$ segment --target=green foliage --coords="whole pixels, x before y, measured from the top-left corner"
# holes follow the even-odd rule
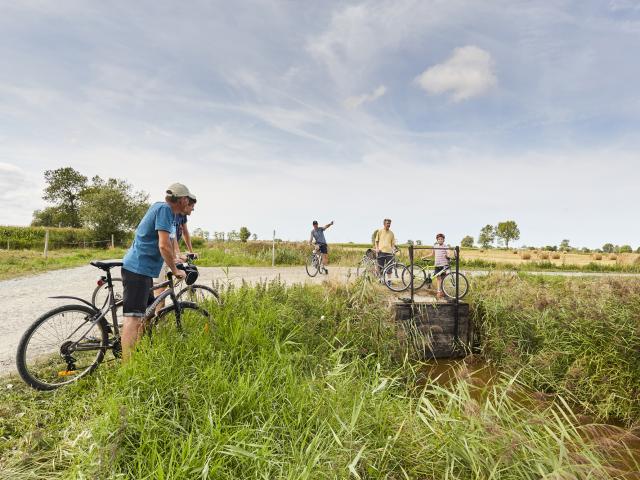
[[[633,251],[632,247],[629,245],[623,245],[619,247],[618,252],[619,253],[632,253]]]
[[[39,227],[24,227],[0,226],[0,248],[17,249],[35,249],[40,250],[44,248],[46,230],[49,230],[49,249],[80,247],[87,245],[94,245],[93,241],[102,240],[106,241],[101,245],[106,246],[107,239],[96,239],[93,232],[87,229],[65,228],[49,227],[51,228]]]
[[[495,233],[496,237],[502,240],[505,244],[506,248],[509,248],[509,242],[512,240],[518,240],[520,237],[520,232],[518,227],[515,221],[510,220],[498,223],[495,229]]]
[[[640,358],[637,354],[640,349],[640,281],[632,279],[600,278],[596,280],[556,277],[532,276],[492,275],[485,278],[475,278],[471,295],[471,302],[483,342],[482,349],[486,358],[509,371],[519,371],[527,384],[538,390],[562,394],[602,419],[614,418],[629,424],[640,419]]]
[[[466,235],[461,241],[460,246],[464,248],[472,248],[474,244],[474,239],[472,236]]]
[[[371,236],[371,244],[374,245],[375,245],[375,239],[379,229],[375,229],[377,230],[374,230]]]
[[[567,251],[571,250],[570,244],[570,240],[568,239],[563,239],[560,244],[559,249],[561,251]]]
[[[487,224],[486,226],[481,229],[478,239],[478,243],[484,248],[488,248],[492,245],[495,240],[495,228],[491,225]]]
[[[606,478],[604,459],[571,424],[573,415],[567,407],[550,405],[525,408],[513,399],[523,396],[516,378],[504,378],[479,396],[464,365],[452,377],[446,389],[424,376],[424,365],[410,364],[399,348],[393,323],[383,301],[359,283],[351,288],[289,287],[273,283],[226,293],[224,306],[208,305],[214,319],[206,325],[187,323],[186,333],[180,336],[172,328],[144,340],[128,365],[103,364],[95,375],[53,395],[34,394],[20,385],[13,389],[0,388],[0,404],[5,415],[0,417],[2,468],[7,478],[146,478],[150,479],[381,478],[476,478],[480,479],[571,478]]]
[[[53,210],[34,211],[34,225],[49,226],[74,227],[77,228],[82,226],[80,215],[80,198],[83,191],[87,185],[87,177],[70,167],[66,167],[53,170],[47,170],[44,174],[46,185],[44,192],[43,199],[54,204]]]
[[[132,187],[127,181],[111,178],[105,181],[96,175],[92,180],[92,184],[83,190],[81,197],[80,216],[84,224],[93,231],[96,238],[107,238],[114,234],[116,241],[122,241],[138,224],[149,207],[148,200],[148,195],[142,192],[134,192]]]
[[[607,243],[603,245],[602,250],[605,253],[613,253],[615,248],[613,244],[609,243]]]
[[[243,227],[240,228],[239,237],[239,238],[241,242],[247,242],[247,241],[251,235],[251,233],[248,228],[243,226]]]

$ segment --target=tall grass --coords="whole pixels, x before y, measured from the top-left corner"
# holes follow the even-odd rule
[[[640,280],[605,278],[601,279],[569,278],[519,275],[513,276],[494,274],[484,278],[475,278],[470,300],[481,335],[482,349],[486,358],[505,369],[513,371],[522,369],[522,378],[533,388],[546,392],[559,392],[602,419],[616,419],[627,424],[640,421]]]
[[[421,365],[408,362],[396,339],[388,308],[365,286],[286,287],[278,283],[228,291],[223,306],[209,305],[214,319],[209,325],[188,325],[185,336],[168,329],[143,343],[126,366],[103,365],[94,376],[68,389],[45,395],[28,392],[24,388],[0,389],[1,406],[0,468],[9,478],[263,479],[286,478],[463,478],[502,479],[553,478],[607,478],[604,454],[582,437],[569,409],[562,404],[526,408],[512,399],[518,384],[514,378],[504,379],[480,396],[464,367],[450,389],[420,378]]]

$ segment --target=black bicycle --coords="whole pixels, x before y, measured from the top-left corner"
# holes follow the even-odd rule
[[[462,299],[468,292],[469,288],[469,282],[465,275],[460,272],[457,273],[452,269],[450,264],[442,267],[438,272],[432,274],[429,266],[430,260],[427,256],[421,259],[426,265],[413,264],[414,290],[418,290],[424,286],[431,288],[433,281],[436,277],[440,277],[443,292],[449,299],[455,299],[457,294],[458,299]],[[405,267],[402,273],[403,281],[409,288],[411,277],[411,270],[410,265]]]
[[[92,372],[104,359],[107,350],[111,350],[115,359],[121,356],[120,326],[118,320],[117,310],[123,301],[115,296],[111,268],[123,266],[121,261],[94,261],[90,264],[103,270],[108,292],[106,305],[100,309],[83,299],[72,296],[56,296],[50,298],[71,299],[81,303],[60,306],[42,315],[25,331],[18,345],[16,363],[19,375],[30,386],[39,390],[53,390],[76,381]],[[156,287],[167,287],[147,309],[143,318],[149,334],[159,326],[175,322],[177,329],[181,330],[185,320],[191,319],[207,325],[210,317],[209,312],[194,302],[180,300],[174,289],[174,276],[169,272],[166,280]],[[177,267],[186,271],[189,283],[197,278],[197,269],[194,265],[181,264]],[[167,298],[171,299],[172,303],[156,312],[157,306]]]
[[[112,278],[112,287],[108,287],[106,275],[100,275],[97,281],[97,285],[92,294],[91,302],[93,306],[101,310],[108,305],[110,292],[112,292],[118,306],[119,310],[122,304],[123,287],[121,278],[117,277]],[[184,286],[175,296],[179,299],[199,303],[211,301],[221,304],[220,296],[215,289],[206,285],[198,284]],[[194,265],[197,255],[189,252],[186,256],[186,263],[189,265]],[[177,281],[174,286],[179,286],[181,281]],[[161,287],[158,285],[154,285],[154,290]]]

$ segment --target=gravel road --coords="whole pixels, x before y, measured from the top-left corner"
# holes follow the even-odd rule
[[[85,266],[70,269],[50,271],[39,275],[19,278],[0,282],[0,356],[0,372],[15,371],[15,354],[20,337],[30,324],[41,315],[54,307],[74,302],[71,300],[46,298],[55,295],[71,295],[90,300],[96,281],[101,271],[91,266]],[[279,278],[286,283],[321,283],[328,277],[320,275],[310,279],[303,267],[230,267],[226,269],[219,267],[199,267],[200,276],[197,283],[210,284],[215,281],[229,282],[237,285],[244,280],[251,283],[263,280]],[[329,280],[345,281],[353,269],[346,267],[329,267]],[[586,274],[566,272],[529,272],[548,275],[583,276],[587,275],[602,276],[607,274]],[[609,274],[610,275],[639,277],[639,274]],[[488,272],[476,271],[470,275],[482,275]],[[117,277],[120,269],[116,269]]]

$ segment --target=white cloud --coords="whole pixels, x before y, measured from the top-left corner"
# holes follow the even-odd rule
[[[451,57],[443,63],[434,66],[428,69],[416,78],[416,82],[425,90],[432,94],[440,94],[451,92],[453,99],[457,102],[481,95],[497,84],[497,79],[494,72],[494,62],[490,53],[476,46],[470,45],[454,49]]]
[[[365,103],[372,102],[383,96],[387,90],[384,85],[379,85],[373,92],[347,98],[344,103],[347,108],[352,109],[356,108]]]

